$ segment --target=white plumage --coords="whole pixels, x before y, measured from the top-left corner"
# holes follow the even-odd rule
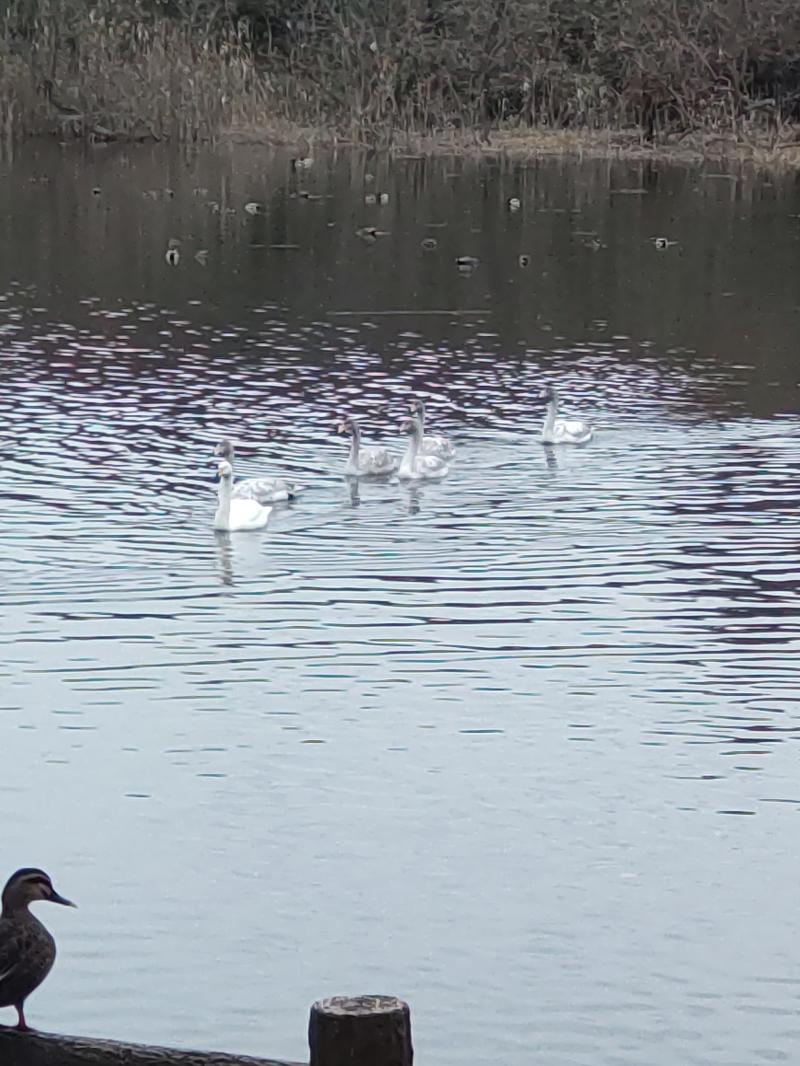
[[[592,428],[584,421],[577,419],[566,419],[557,417],[559,400],[555,391],[551,386],[546,386],[542,392],[541,396],[547,403],[546,412],[541,435],[542,442],[548,444],[564,443],[581,444],[590,440],[593,435]]]
[[[426,412],[424,402],[419,398],[415,398],[410,405],[410,411],[413,417],[419,424],[421,435],[419,455],[432,455],[448,461],[455,456],[455,447],[449,439],[442,435],[425,435],[425,424]]]
[[[398,475],[401,479],[408,480],[436,479],[444,477],[449,471],[449,466],[445,460],[435,455],[420,454],[420,447],[422,439],[422,434],[419,419],[406,419],[402,425],[403,431],[409,435],[409,444],[400,464]]]
[[[300,490],[300,486],[290,481],[276,477],[260,477],[242,480],[238,482],[234,481],[232,489],[232,499],[249,499],[254,500],[263,505],[280,502],[293,499]],[[228,462],[233,467],[234,449],[232,442],[228,439],[224,439],[215,447],[215,454]]]
[[[218,505],[214,519],[214,529],[229,531],[254,530],[262,528],[267,524],[271,509],[250,498],[232,498],[233,473],[231,464],[223,458],[218,465],[219,486],[218,491]]]

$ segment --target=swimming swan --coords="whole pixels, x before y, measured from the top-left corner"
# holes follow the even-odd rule
[[[410,480],[434,479],[443,477],[449,472],[449,467],[445,460],[437,456],[420,454],[419,450],[422,438],[422,432],[419,419],[405,419],[401,426],[402,431],[409,435],[409,443],[398,470],[398,478]]]
[[[345,470],[345,474],[352,477],[369,476],[383,476],[391,474],[397,469],[398,463],[397,458],[384,447],[361,447],[360,429],[357,422],[351,417],[345,417],[336,430],[340,434],[349,434],[351,438],[351,446]]]
[[[547,402],[546,414],[541,434],[541,439],[544,444],[567,443],[580,444],[589,441],[593,435],[592,429],[584,420],[557,418],[558,402],[557,394],[551,386],[546,386],[541,393],[541,398]]]
[[[419,451],[420,455],[433,455],[446,460],[453,459],[455,452],[455,446],[443,435],[424,435],[426,413],[424,402],[416,397],[411,403],[409,408],[412,415],[419,423],[422,436]]]
[[[219,482],[218,493],[218,505],[214,520],[214,529],[231,531],[260,529],[266,525],[271,511],[271,507],[265,507],[253,499],[232,498],[233,476],[232,465],[224,459],[219,462],[218,469]]]
[[[263,477],[246,479],[238,482],[234,482],[231,495],[232,500],[243,499],[249,499],[254,500],[261,504],[275,503],[294,499],[300,488],[295,484],[280,478]],[[215,448],[215,455],[225,460],[232,466],[234,457],[234,448],[232,442],[228,439],[223,439]]]

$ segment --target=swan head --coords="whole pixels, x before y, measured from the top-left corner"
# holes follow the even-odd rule
[[[424,417],[425,413],[425,406],[423,400],[419,398],[414,398],[410,403],[409,410],[412,415],[420,415]]]
[[[349,416],[344,416],[337,427],[337,433],[340,435],[347,435],[354,436],[357,434],[358,430],[357,424],[353,418]]]
[[[219,462],[217,471],[220,481],[232,478],[232,465],[226,460],[224,459]]]
[[[414,419],[404,419],[401,423],[400,428],[401,432],[413,437],[420,437],[420,428],[418,422]]]
[[[557,395],[554,389],[549,385],[545,385],[540,394],[540,399],[547,403],[553,403],[557,402]]]
[[[216,446],[213,454],[232,463],[234,455],[234,448],[232,442],[226,438],[220,441]]]

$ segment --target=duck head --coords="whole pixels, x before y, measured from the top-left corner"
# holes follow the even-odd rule
[[[14,873],[6,884],[2,894],[2,906],[4,914],[26,909],[29,904],[40,900],[47,901],[70,907],[75,907],[74,903],[60,895],[55,889],[49,876],[43,871],[37,868],[22,868]]]

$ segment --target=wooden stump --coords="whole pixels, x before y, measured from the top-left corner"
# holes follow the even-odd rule
[[[318,1001],[311,1008],[309,1026],[310,1066],[412,1066],[413,1056],[409,1006],[394,996],[363,996],[351,997],[337,996]]]

